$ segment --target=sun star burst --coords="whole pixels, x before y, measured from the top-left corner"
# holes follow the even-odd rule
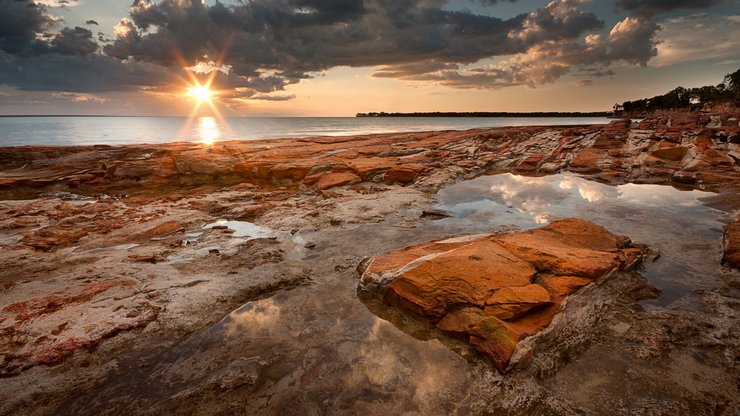
[[[198,85],[193,85],[187,89],[187,95],[196,99],[199,101],[209,101],[214,94],[214,93],[208,86]]]

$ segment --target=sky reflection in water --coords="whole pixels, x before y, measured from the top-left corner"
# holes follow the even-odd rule
[[[450,186],[439,192],[437,207],[455,213],[453,218],[442,220],[466,232],[484,232],[499,227],[534,228],[559,218],[576,217],[592,221],[605,227],[613,232],[629,236],[633,241],[647,244],[661,255],[657,262],[646,264],[644,274],[651,283],[663,290],[664,295],[654,303],[665,305],[690,294],[694,289],[717,287],[723,284],[718,274],[724,214],[703,205],[700,199],[715,194],[699,191],[681,191],[668,186],[637,184],[611,186],[583,179],[571,174],[561,174],[544,177],[527,177],[508,174],[481,177]]]

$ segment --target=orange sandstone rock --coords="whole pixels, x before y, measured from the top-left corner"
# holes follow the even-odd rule
[[[337,186],[341,186],[361,181],[360,180],[360,177],[355,174],[351,172],[330,172],[320,177],[316,185],[318,190],[325,190]]]
[[[645,247],[634,247],[628,238],[615,235],[598,225],[580,219],[563,219],[542,228],[506,235],[481,235],[456,238],[427,243],[378,256],[361,264],[360,291],[374,295],[387,303],[428,319],[443,331],[466,340],[478,351],[487,357],[501,370],[505,370],[519,340],[542,330],[552,321],[564,298],[591,282],[616,270],[632,267]]]

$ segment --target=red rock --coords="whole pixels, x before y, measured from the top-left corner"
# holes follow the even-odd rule
[[[516,170],[523,171],[536,171],[540,163],[545,157],[545,153],[536,153],[522,159],[518,165]]]
[[[608,153],[606,150],[594,149],[589,147],[584,149],[579,152],[570,164],[570,168],[575,171],[587,173],[594,172],[601,170],[598,164],[601,161],[606,157]]]
[[[92,283],[86,286],[79,292],[74,294],[60,293],[51,294],[40,298],[36,298],[14,303],[4,307],[3,312],[15,313],[15,321],[25,321],[36,317],[42,315],[50,313],[62,308],[69,304],[82,302],[91,299],[92,297],[113,287],[128,286],[133,286],[136,282],[131,280],[107,280],[107,281]]]
[[[505,248],[518,257],[531,263],[539,270],[547,270],[556,275],[571,275],[594,279],[599,277],[611,270],[618,269],[624,259],[624,255],[620,256],[619,248],[629,240],[612,234],[602,227],[585,221],[574,219],[564,219],[542,228],[504,236],[498,240]]]
[[[487,315],[491,315],[503,320],[509,320],[518,318],[534,308],[547,305],[551,303],[551,297],[549,292],[543,287],[537,284],[530,284],[523,286],[509,286],[496,290],[485,302],[485,311]]]
[[[329,172],[320,177],[316,185],[317,189],[321,190],[325,190],[333,187],[356,183],[362,179],[354,173],[350,172]]]
[[[152,238],[161,237],[167,236],[176,232],[183,230],[184,228],[183,224],[177,221],[168,221],[164,223],[151,228],[144,231],[131,237],[131,241],[144,241],[148,240]]]
[[[575,276],[542,275],[539,278],[544,286],[548,288],[549,291],[554,293],[561,297],[564,297],[573,293],[579,289],[593,282],[593,280]]]
[[[527,286],[535,274],[535,269],[528,263],[513,256],[497,243],[487,240],[481,240],[442,253],[399,275],[389,287],[385,297],[390,302],[411,309],[423,316],[440,317],[454,304],[469,304],[483,307],[495,290],[511,286]]]
[[[360,291],[369,292],[390,304],[430,320],[441,330],[468,340],[474,348],[492,360],[500,370],[505,370],[519,338],[537,333],[547,326],[557,312],[563,298],[614,270],[633,267],[645,247],[632,247],[628,238],[615,235],[595,224],[577,219],[558,220],[543,228],[506,235],[488,235],[457,238],[422,244],[375,257],[361,265]]]
[[[423,169],[423,167],[418,165],[399,165],[391,168],[385,173],[384,178],[385,183],[389,185],[396,184],[400,184],[405,185],[413,183],[417,176]]]
[[[244,220],[251,220],[260,215],[266,212],[272,208],[271,204],[262,203],[258,204],[238,205],[230,208],[226,211],[225,216],[231,219]]]
[[[651,156],[660,159],[671,161],[680,161],[686,154],[688,148],[682,147],[667,147],[655,151],[651,153]]]
[[[449,313],[442,320],[437,323],[437,327],[441,330],[452,335],[465,339],[478,351],[491,360],[496,367],[502,370],[506,368],[520,338],[519,334],[511,329],[507,324],[477,308],[463,308]]]
[[[47,251],[74,244],[87,235],[89,231],[82,229],[65,229],[55,226],[49,226],[38,230],[21,233],[24,237],[23,244],[38,250]]]

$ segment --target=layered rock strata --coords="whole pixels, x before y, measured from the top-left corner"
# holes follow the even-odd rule
[[[615,235],[598,225],[580,219],[562,219],[542,228],[505,235],[476,235],[431,242],[380,255],[361,264],[359,292],[379,298],[387,303],[430,321],[441,331],[466,341],[477,351],[491,360],[499,370],[505,371],[519,341],[544,329],[552,320],[566,298],[585,286],[616,271],[629,270],[639,263],[646,247],[632,244],[628,238]]]

